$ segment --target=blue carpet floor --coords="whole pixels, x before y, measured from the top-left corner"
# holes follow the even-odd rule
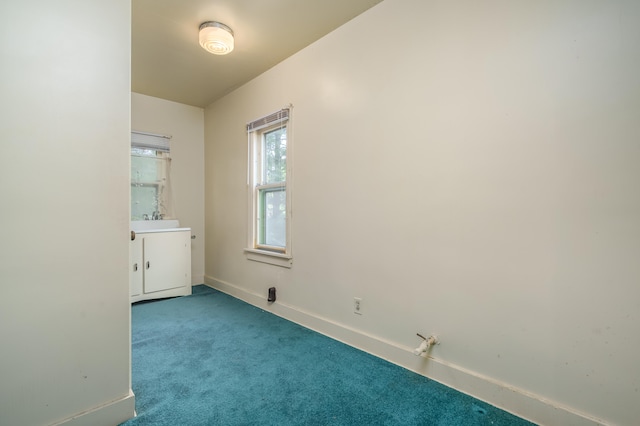
[[[531,423],[414,373],[283,319],[205,286],[196,286],[192,296],[135,304],[132,308],[132,385],[136,398],[137,417],[122,424],[126,426],[231,425],[498,425],[523,426]]]

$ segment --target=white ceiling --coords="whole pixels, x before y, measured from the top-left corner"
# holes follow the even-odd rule
[[[383,0],[132,0],[132,91],[138,93],[200,107],[204,107],[272,67]],[[235,50],[224,56],[210,54],[200,47],[198,41],[198,27],[204,21],[219,21],[231,27],[235,36]]]

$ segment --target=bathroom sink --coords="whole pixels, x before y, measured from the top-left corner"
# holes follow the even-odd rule
[[[179,228],[179,220],[143,220],[141,221],[131,221],[131,230],[136,232],[158,230],[163,230],[170,229]]]

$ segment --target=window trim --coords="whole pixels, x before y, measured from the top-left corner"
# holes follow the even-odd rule
[[[248,198],[249,205],[248,216],[247,246],[244,250],[248,260],[260,262],[282,267],[291,268],[293,263],[291,230],[292,216],[292,166],[293,162],[292,135],[290,115],[291,106],[247,124],[248,142],[248,167],[247,176]],[[259,199],[261,190],[272,190],[284,187],[286,200],[285,235],[285,247],[273,246],[258,243],[258,236],[260,227],[258,217]],[[261,169],[263,134],[285,126],[287,140],[286,163],[286,178],[284,182],[260,184],[262,170]]]
[[[293,257],[290,255],[273,252],[257,249],[245,248],[244,251],[248,260],[260,262],[282,267],[291,268],[293,264]]]

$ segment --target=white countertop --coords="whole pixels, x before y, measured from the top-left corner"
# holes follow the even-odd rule
[[[158,229],[152,229],[135,230],[133,231],[137,234],[154,233],[169,232],[190,231],[191,231],[191,228],[162,228]]]
[[[145,220],[143,221],[131,221],[130,225],[133,232],[137,233],[146,233],[167,232],[190,231],[191,228],[180,227],[178,220]]]

